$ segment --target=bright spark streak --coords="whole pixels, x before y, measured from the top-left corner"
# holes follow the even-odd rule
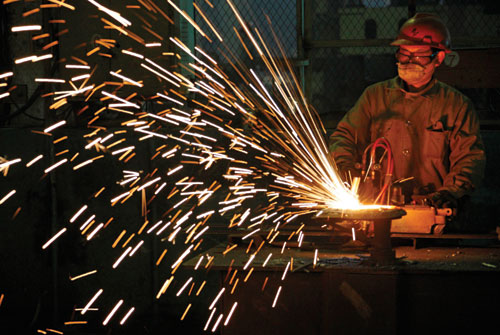
[[[157,93],[157,95],[165,99],[175,103],[181,106],[185,106],[183,105],[185,104],[177,100],[165,95],[161,93]]]
[[[86,161],[85,161],[73,167],[73,170],[77,170],[82,167],[92,163],[94,161],[92,160],[88,160]]]
[[[154,70],[145,64],[143,63],[141,63],[141,66],[146,69],[154,73],[155,74],[159,77],[164,79],[176,87],[180,87],[182,86],[176,83],[176,82],[169,79],[159,72],[155,70]]]
[[[74,82],[84,79],[86,79],[90,77],[90,74],[84,74],[82,75],[76,76],[71,78],[71,81]]]
[[[187,15],[187,13],[183,11],[178,7],[170,0],[167,0],[170,5],[178,12],[204,37],[206,37],[205,33],[201,30],[201,29],[189,15]]]
[[[120,322],[120,325],[123,325],[132,313],[133,313],[135,309],[133,306],[126,314],[122,319]]]
[[[65,68],[72,69],[85,69],[89,70],[90,68],[90,66],[86,65],[79,65],[67,64],[66,63]]]
[[[136,104],[130,102],[115,95],[109,93],[105,91],[101,91],[102,94],[106,96],[119,101],[123,103],[124,105],[132,107],[139,109],[140,109],[140,106]]]
[[[94,235],[98,233],[97,232],[104,226],[104,223],[100,223],[87,237],[87,239],[88,241],[92,239]]]
[[[147,134],[165,139],[169,139],[169,136],[167,136],[152,132],[144,130],[144,129],[135,128],[134,130],[138,132],[141,132]]]
[[[261,49],[255,40],[252,34],[249,30],[245,22],[245,21],[240,15],[238,11],[234,5],[231,0],[227,0],[228,3],[235,14],[240,24],[241,24],[249,38],[250,38],[254,46],[257,50],[259,54],[262,57],[264,55]]]
[[[189,200],[189,197],[187,197],[183,199],[173,206],[173,208],[176,208],[183,204],[185,202]],[[177,225],[176,226],[177,228]]]
[[[113,137],[115,135],[112,133],[108,135],[101,140],[98,142],[102,144],[104,143],[109,139]]]
[[[48,173],[56,168],[60,166],[68,161],[66,158],[65,158],[60,161],[56,163],[44,170],[44,173]]]
[[[169,176],[173,174],[183,168],[183,167],[184,166],[180,165],[175,168],[171,170],[167,173],[167,176]]]
[[[242,205],[238,203],[238,204],[227,206],[219,210],[219,213],[223,214],[222,215],[226,212],[237,207],[241,206]]]
[[[8,199],[17,192],[15,191],[17,190],[13,190],[11,191],[0,200],[0,205],[1,205]]]
[[[172,79],[179,83],[183,81],[182,80],[169,71],[164,68],[151,60],[147,58],[144,60],[154,66],[161,71],[167,75],[171,77],[171,79]],[[173,83],[178,87],[180,87],[177,83]]]
[[[162,183],[154,193],[156,195],[168,184],[165,182],[163,183]]]
[[[180,289],[177,293],[176,295],[177,297],[180,296],[180,295],[193,279],[193,277],[190,277]]]
[[[47,59],[50,59],[54,56],[51,54],[45,54],[47,55],[37,56],[33,59],[32,58],[32,62],[36,62]]]
[[[202,261],[204,257],[205,256],[201,255],[195,267],[194,266],[194,270],[197,270]]]
[[[247,262],[243,268],[243,270],[246,270],[251,263],[255,257],[255,254],[252,254]]]
[[[175,238],[177,234],[181,231],[182,227],[179,227],[173,231],[170,235],[168,239],[169,242],[172,242]]]
[[[5,72],[7,73],[0,74],[0,79],[6,78],[12,76],[13,76],[13,72]]]
[[[259,219],[267,216],[267,213],[264,213],[260,215],[249,220],[252,222],[255,221]]]
[[[290,266],[290,260],[287,264],[287,265],[284,271],[281,279],[282,281],[284,280],[288,270]]]
[[[16,26],[11,28],[11,31],[14,32],[31,31],[37,31],[42,29],[42,26],[40,25],[27,25],[23,26]]]
[[[279,287],[276,294],[275,298],[273,302],[272,307],[273,308],[275,307],[280,293],[282,288],[282,286],[279,286]]]
[[[73,277],[70,276],[70,281],[74,281],[90,275],[97,273],[97,270],[94,270],[89,272]]]
[[[197,216],[196,219],[200,219],[210,215],[214,213],[216,211],[212,210],[207,212],[206,212]]]
[[[88,311],[91,306],[103,292],[103,289],[100,289],[92,298],[84,308],[83,309],[82,308],[81,315],[83,315]]]
[[[131,252],[130,251],[129,257],[132,257],[139,249],[144,243],[144,242],[142,239]]]
[[[204,332],[205,331],[207,330],[210,323],[215,313],[216,309],[217,308],[213,309],[211,314],[210,315],[204,328]]]
[[[147,231],[147,234],[149,234],[154,231],[157,227],[163,223],[163,222],[164,221],[160,220]]]
[[[51,133],[49,132],[57,128],[66,124],[66,120],[62,120],[62,121],[56,123],[49,127],[45,129],[44,130],[45,133]]]
[[[209,229],[209,226],[207,226],[202,230],[194,237],[192,241],[194,241],[198,238],[206,231]]]
[[[125,51],[123,48],[122,53],[127,54],[134,57],[141,59],[144,59],[144,56],[140,54],[126,50]]]
[[[75,10],[75,7],[64,2],[65,1],[52,0],[48,0],[48,1],[63,7],[67,8],[71,10]]]
[[[224,323],[224,326],[227,326],[233,313],[237,306],[237,302],[235,302],[232,307]]]
[[[223,317],[223,314],[221,313],[215,323],[212,329],[212,332],[215,332],[217,328]]]
[[[121,23],[123,26],[127,27],[131,25],[132,23],[126,19],[121,16],[120,13],[116,12],[105,7],[93,0],[88,0],[88,1],[99,9],[99,10],[104,12],[112,17],[117,21]]]
[[[191,249],[195,246],[191,245],[190,245],[188,249],[186,249],[176,262],[171,266],[172,270],[174,268],[183,261],[186,256],[191,252]]]
[[[40,82],[57,83],[64,83],[67,82],[63,79],[45,78],[35,78],[35,82]]]
[[[91,222],[95,219],[96,215],[92,215],[92,216],[88,218],[84,224],[80,227],[80,230],[83,231],[90,223]]]
[[[299,238],[299,243],[298,247],[301,248],[302,243],[304,236],[305,235],[301,232],[300,231]]]
[[[107,325],[110,320],[123,303],[123,300],[120,300],[114,307],[103,322],[104,327],[106,325]]]
[[[188,220],[190,216],[192,213],[192,211],[190,211],[186,213],[183,217],[178,220],[175,226],[176,227],[180,226],[183,223]]]
[[[16,159],[2,163],[0,165],[0,170],[1,170],[7,167],[16,163],[20,162],[21,160],[20,158],[16,158]]]
[[[220,291],[216,297],[213,301],[211,305],[209,306],[209,310],[212,310],[215,306],[217,302],[224,292],[225,290],[224,286]]]
[[[75,95],[83,93],[94,88],[94,85],[90,85],[79,90],[71,91],[66,91],[56,92],[53,94],[63,94],[53,99],[56,101],[56,100],[60,100],[70,96],[75,96]]]
[[[156,298],[159,299],[160,297],[167,289],[172,282],[174,278],[174,276],[171,276],[170,278],[165,281],[157,295]]]
[[[117,77],[121,79],[125,82],[127,82],[139,87],[143,87],[143,84],[140,83],[122,75],[118,73],[111,71],[110,70],[110,74]]]
[[[43,158],[43,155],[39,154],[41,155],[39,155],[26,164],[26,167],[30,167],[31,166],[39,160]]]
[[[196,50],[202,54],[208,59],[215,65],[217,65],[217,62],[212,58],[205,52],[200,48],[197,46],[195,46],[195,50]]]
[[[0,99],[10,96],[10,93],[9,92],[5,92],[1,94],[0,95]]]
[[[160,235],[164,230],[170,226],[171,222],[167,222],[156,234],[156,235]]]
[[[127,151],[135,149],[135,146],[128,146],[130,147],[126,147],[112,152],[112,155],[116,155]]]
[[[200,134],[181,130],[180,133],[192,136],[194,137],[207,139],[213,142],[217,142],[218,141],[214,138]]]
[[[140,191],[153,184],[162,179],[160,178],[162,177],[158,177],[144,184],[136,190],[139,191]]]
[[[257,232],[260,231],[260,228],[257,228],[257,229],[251,232],[243,237],[242,240],[244,240],[252,235]]]
[[[15,60],[15,64],[21,64],[26,62],[33,61],[35,60],[37,56],[28,56],[26,57],[20,58]]]
[[[127,255],[132,249],[133,248],[129,246],[122,254],[113,265],[112,268],[115,269]]]
[[[235,113],[223,106],[219,104],[212,100],[211,99],[210,103],[225,111],[233,116],[235,115]]]
[[[269,253],[269,254],[263,264],[262,267],[265,267],[270,259],[272,255],[272,253]]]

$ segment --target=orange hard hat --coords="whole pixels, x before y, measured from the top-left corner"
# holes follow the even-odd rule
[[[398,37],[390,44],[395,46],[404,45],[425,45],[445,51],[447,53],[451,52],[451,39],[449,31],[441,19],[437,15],[430,13],[418,13],[409,19],[401,26]]]

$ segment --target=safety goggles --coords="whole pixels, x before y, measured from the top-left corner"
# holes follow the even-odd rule
[[[422,55],[421,56],[422,52],[415,52],[413,53],[405,50],[399,49],[398,50],[395,55],[395,56],[399,63],[404,64],[410,63],[415,63],[420,65],[425,66],[432,62],[432,61],[436,56],[438,54],[439,50],[433,52],[432,54],[428,55]]]

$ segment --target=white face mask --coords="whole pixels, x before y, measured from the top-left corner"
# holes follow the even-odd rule
[[[432,62],[425,66],[413,63],[409,63],[405,64],[397,63],[399,77],[406,82],[409,86],[420,87],[428,83],[432,77],[435,69],[434,63]]]

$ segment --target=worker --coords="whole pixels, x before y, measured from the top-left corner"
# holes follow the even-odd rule
[[[435,69],[441,65],[447,53],[451,52],[451,41],[449,31],[437,15],[426,13],[418,13],[401,26],[398,37],[390,44],[398,47],[395,55],[398,72],[397,77],[368,86],[353,108],[343,117],[330,139],[330,149],[341,176],[360,174],[358,168],[365,148],[371,143],[382,137],[389,142],[394,163],[392,182],[399,180],[412,180],[411,191],[406,191],[406,203],[410,202],[410,193],[424,195],[431,205],[437,208],[456,208],[459,202],[477,188],[484,174],[485,160],[484,148],[480,135],[479,119],[470,100],[457,90],[434,78]]]

